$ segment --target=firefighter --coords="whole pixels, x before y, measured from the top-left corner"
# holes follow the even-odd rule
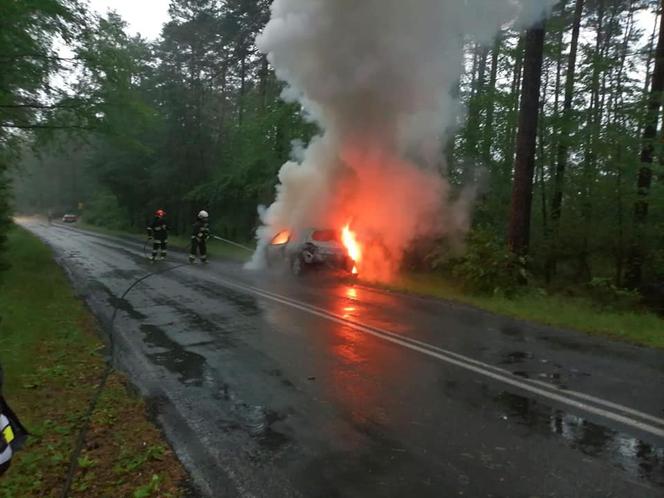
[[[202,263],[207,263],[207,240],[210,236],[210,232],[208,222],[209,214],[203,210],[198,213],[197,219],[193,226],[191,241],[191,248],[189,258],[190,263],[194,263],[198,255]]]
[[[0,366],[0,476],[8,470],[14,453],[25,443],[28,433],[6,402],[2,395],[3,374],[1,364]]]
[[[147,228],[148,235],[148,239],[153,241],[153,245],[152,254],[150,259],[153,263],[158,259],[162,260],[166,258],[167,254],[168,234],[168,227],[165,218],[166,214],[164,210],[158,209],[155,213],[154,217],[151,223]]]

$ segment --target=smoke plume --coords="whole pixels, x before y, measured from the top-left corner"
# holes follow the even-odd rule
[[[296,159],[282,165],[275,203],[261,212],[262,227],[258,231],[259,247],[250,266],[259,267],[263,258],[262,252],[273,235],[284,228],[325,227],[340,228],[349,222],[365,247],[361,273],[372,279],[386,280],[397,269],[404,253],[414,239],[424,236],[460,236],[469,228],[469,196],[452,197],[443,173],[441,145],[456,126],[460,112],[459,103],[450,95],[463,70],[463,45],[470,40],[488,45],[500,28],[526,26],[541,17],[556,0],[277,0],[272,3],[270,21],[256,42],[275,69],[278,77],[288,84],[282,98],[298,102],[322,131]]]

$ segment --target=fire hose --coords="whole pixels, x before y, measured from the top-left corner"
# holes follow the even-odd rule
[[[99,400],[107,384],[109,378],[114,369],[115,356],[114,323],[117,316],[118,308],[118,303],[124,299],[135,287],[144,281],[154,276],[166,273],[189,265],[187,264],[180,264],[160,270],[151,272],[135,280],[123,293],[118,300],[113,302],[113,312],[109,325],[109,344],[110,356],[106,367],[83,419],[83,422],[73,451],[70,458],[66,480],[61,497],[66,498],[69,496],[76,472],[78,469],[78,463],[89,428],[91,419],[96,409]],[[233,241],[212,234],[212,238],[229,244],[245,250],[253,253],[253,249]],[[147,255],[146,249],[149,241],[147,239],[143,246],[143,254]]]
[[[216,235],[211,235],[211,237],[215,239],[226,243],[242,249],[249,252],[254,252],[254,249],[253,249],[249,247],[230,240],[228,239],[223,238]]]
[[[114,325],[118,310],[118,303],[124,299],[137,285],[151,277],[171,271],[189,265],[185,264],[180,264],[161,270],[151,272],[137,279],[126,289],[118,300],[113,303],[114,310],[109,323],[109,343],[110,357],[83,419],[82,425],[73,451],[70,458],[66,480],[61,497],[68,498],[74,480],[75,474],[78,469],[78,463],[89,428],[90,422],[109,378],[114,369],[113,365],[115,356]]]

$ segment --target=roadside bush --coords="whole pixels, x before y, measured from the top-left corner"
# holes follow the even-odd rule
[[[609,278],[594,278],[586,285],[586,289],[588,296],[594,304],[603,309],[626,310],[634,309],[639,304],[641,297],[638,292],[620,288]]]
[[[465,249],[462,256],[446,259],[439,257],[433,261],[434,266],[448,273],[460,281],[463,286],[471,291],[483,294],[506,295],[513,295],[528,278],[525,268],[525,260],[515,257],[507,248],[506,244],[494,236],[489,230],[475,229],[468,236]]]
[[[101,227],[118,230],[125,230],[129,228],[128,215],[127,211],[119,205],[117,198],[111,193],[99,194],[89,202],[85,209],[82,217],[84,222]]]

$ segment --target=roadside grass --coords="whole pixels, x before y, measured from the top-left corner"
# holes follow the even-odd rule
[[[461,287],[439,275],[410,273],[401,275],[396,281],[389,285],[378,285],[367,282],[361,282],[365,285],[424,296],[433,297],[466,304],[498,314],[526,320],[549,326],[569,329],[640,345],[664,349],[664,320],[653,313],[645,311],[621,311],[600,308],[588,298],[542,293],[534,290],[512,297],[497,295],[479,295],[468,292]],[[250,255],[245,251],[226,244],[212,242],[209,251],[212,256],[230,259],[241,262],[249,260]],[[170,237],[171,245],[186,250],[189,242],[185,237]],[[127,233],[110,231],[83,224],[84,228],[117,235]]]
[[[560,328],[572,329],[594,335],[607,337],[635,344],[664,349],[664,320],[653,313],[642,311],[618,311],[599,308],[588,299],[549,294],[534,291],[512,297],[469,294],[460,287],[438,275],[420,274],[401,275],[396,282],[385,287],[391,290],[439,298],[466,304],[495,313]]]
[[[8,473],[1,479],[0,496],[4,498],[61,496],[70,457],[86,410],[104,368],[103,345],[97,334],[97,324],[80,300],[75,297],[64,274],[54,261],[48,248],[25,230],[15,227],[9,232],[8,259],[13,267],[2,275],[0,298],[0,357],[5,373],[4,394],[32,434],[25,448],[17,454]],[[125,376],[113,373],[94,413],[79,464],[71,496],[173,497],[181,495],[181,485],[187,475],[159,431],[149,420],[144,402],[130,391]]]

